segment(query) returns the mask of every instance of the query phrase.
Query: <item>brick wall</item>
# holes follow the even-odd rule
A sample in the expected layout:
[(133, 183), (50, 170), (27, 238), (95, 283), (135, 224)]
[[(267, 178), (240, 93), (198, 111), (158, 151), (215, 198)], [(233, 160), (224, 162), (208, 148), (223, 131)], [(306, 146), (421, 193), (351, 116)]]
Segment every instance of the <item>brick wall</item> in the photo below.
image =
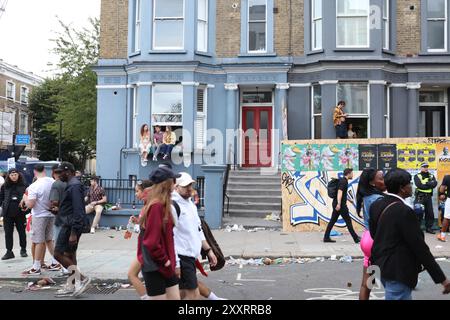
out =
[(127, 49), (128, 45), (127, 41), (128, 35), (128, 0), (101, 0), (101, 15), (100, 38), (100, 59), (108, 59), (127, 58)]
[[(274, 6), (278, 12), (274, 14), (274, 40), (275, 52), (280, 56), (287, 56), (291, 54), (297, 55), (303, 55), (304, 49), (304, 7), (303, 0), (275, 0)], [(292, 27), (290, 27), (290, 23), (292, 23)]]
[[(421, 43), (421, 13), (420, 0), (397, 0), (397, 55), (402, 56), (417, 56), (420, 51)], [(414, 10), (409, 9), (414, 5)]]
[[(216, 13), (216, 30), (217, 57), (236, 57), (240, 52), (241, 13), (240, 15), (241, 8), (240, 1), (236, 0), (217, 0), (216, 4), (217, 8)], [(237, 8), (233, 8), (233, 4), (237, 4)]]

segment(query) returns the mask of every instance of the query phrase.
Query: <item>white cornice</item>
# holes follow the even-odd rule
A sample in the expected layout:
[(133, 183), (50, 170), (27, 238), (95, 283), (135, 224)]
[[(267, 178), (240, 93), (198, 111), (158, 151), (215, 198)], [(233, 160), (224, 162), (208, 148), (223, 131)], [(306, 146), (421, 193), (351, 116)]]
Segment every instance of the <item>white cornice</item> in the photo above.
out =
[(417, 90), (421, 88), (421, 83), (419, 82), (410, 82), (406, 83), (406, 86), (408, 90)]
[(339, 81), (337, 80), (322, 80), (324, 81), (319, 81), (319, 84), (322, 85), (337, 85)]
[(292, 83), (291, 82), (290, 87), (294, 88), (298, 87), (297, 88), (307, 87), (311, 87), (312, 83)]
[(224, 84), (225, 90), (228, 90), (233, 91), (238, 90), (238, 84), (228, 83), (226, 83)]
[(280, 83), (276, 84), (276, 89), (281, 90), (288, 90), (290, 86), (290, 84), (288, 83)]
[(193, 86), (197, 87), (201, 84), (198, 82), (181, 82), (181, 85), (184, 86)]
[(101, 89), (125, 89), (129, 86), (125, 85), (97, 85), (96, 88), (100, 90)]
[(387, 85), (387, 81), (381, 80), (369, 80), (369, 85)]
[(153, 82), (138, 82), (136, 85), (137, 87), (146, 86), (153, 86)]
[(208, 84), (207, 87), (209, 89), (214, 89), (215, 87), (216, 86), (212, 84)]
[(406, 88), (407, 86), (407, 84), (405, 83), (393, 83), (389, 85), (390, 87), (397, 88)]

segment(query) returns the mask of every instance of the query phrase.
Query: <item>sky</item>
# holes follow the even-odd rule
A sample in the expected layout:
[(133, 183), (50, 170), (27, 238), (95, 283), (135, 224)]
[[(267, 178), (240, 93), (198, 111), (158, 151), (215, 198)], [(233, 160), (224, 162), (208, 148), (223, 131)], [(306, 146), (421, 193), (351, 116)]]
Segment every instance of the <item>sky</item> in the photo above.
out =
[[(0, 59), (9, 64), (16, 65), (23, 70), (31, 72), (43, 77), (52, 75), (52, 73), (47, 65), (50, 62), (55, 63), (57, 60), (53, 53), (50, 52), (54, 45), (49, 39), (56, 37), (55, 31), (61, 31), (58, 21), (58, 17), (67, 24), (71, 24), (77, 28), (81, 28), (89, 24), (88, 18), (100, 17), (100, 0), (8, 0), (6, 10), (0, 18)], [(1, 5), (5, 0), (0, 0)]]

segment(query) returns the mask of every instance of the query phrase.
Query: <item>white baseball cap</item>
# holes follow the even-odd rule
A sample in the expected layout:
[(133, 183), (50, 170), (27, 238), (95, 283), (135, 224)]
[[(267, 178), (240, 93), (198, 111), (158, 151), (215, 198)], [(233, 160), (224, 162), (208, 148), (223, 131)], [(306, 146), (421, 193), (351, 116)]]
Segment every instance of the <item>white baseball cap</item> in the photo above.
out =
[(177, 185), (182, 187), (186, 187), (191, 184), (196, 182), (188, 173), (184, 172), (180, 173), (181, 177), (175, 180)]

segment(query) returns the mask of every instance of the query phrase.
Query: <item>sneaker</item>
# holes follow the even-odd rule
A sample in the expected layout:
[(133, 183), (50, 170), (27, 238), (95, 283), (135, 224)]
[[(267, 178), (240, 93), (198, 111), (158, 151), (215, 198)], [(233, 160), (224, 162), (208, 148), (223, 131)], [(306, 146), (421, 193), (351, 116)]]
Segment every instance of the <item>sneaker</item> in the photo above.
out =
[(437, 237), (437, 240), (442, 242), (446, 242), (446, 238), (441, 236), (440, 233)]
[(21, 257), (28, 257), (28, 255), (26, 249), (21, 249), (20, 253)]
[(55, 295), (57, 297), (66, 297), (71, 296), (73, 295), (75, 290), (75, 286), (66, 284), (63, 288), (57, 291)]
[(64, 268), (61, 268), (60, 272), (61, 274), (61, 276), (67, 276), (71, 274), (71, 272)]
[(7, 260), (15, 258), (15, 256), (13, 252), (11, 251), (7, 251), (5, 255), (0, 259), (3, 260)]
[(96, 230), (95, 232), (95, 228), (91, 228), (91, 229), (90, 233), (93, 234), (95, 234)]
[(51, 264), (48, 268), (49, 271), (58, 271), (62, 269), (62, 265), (58, 263), (56, 264)]
[(153, 157), (153, 161), (155, 161), (156, 163), (157, 159), (156, 157), (155, 157)]
[(22, 273), (22, 275), (39, 275), (41, 274), (41, 270), (37, 270), (33, 268), (32, 268), (28, 270), (27, 270)]
[(73, 295), (73, 297), (77, 297), (81, 295), (87, 288), (91, 281), (92, 280), (88, 277), (84, 277), (86, 278), (80, 282), (75, 284), (75, 289)]
[(332, 238), (324, 238), (323, 241), (325, 243), (336, 243), (336, 241), (331, 239)]

